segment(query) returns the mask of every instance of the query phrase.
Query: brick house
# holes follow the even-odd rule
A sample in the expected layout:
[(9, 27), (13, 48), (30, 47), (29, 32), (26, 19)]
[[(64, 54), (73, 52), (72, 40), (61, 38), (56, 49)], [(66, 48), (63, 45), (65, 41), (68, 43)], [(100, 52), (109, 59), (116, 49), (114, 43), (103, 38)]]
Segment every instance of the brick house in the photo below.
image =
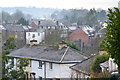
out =
[(37, 29), (38, 33), (40, 30), (44, 30), (45, 32), (45, 43), (48, 44), (53, 44), (60, 41), (65, 40), (68, 36), (67, 31), (67, 27), (62, 24), (61, 22), (53, 20), (41, 20), (39, 21), (38, 22), (38, 31)]
[(28, 28), (27, 26), (26, 26), (14, 24), (4, 24), (1, 26), (5, 29), (2, 30), (3, 34), (2, 33), (3, 39), (3, 44), (5, 42), (9, 35), (10, 36), (11, 35), (15, 37), (17, 47), (21, 47), (25, 45), (25, 35), (26, 37), (25, 32), (30, 30)]
[(69, 40), (71, 41), (75, 41), (80, 40), (85, 44), (87, 44), (89, 42), (89, 38), (92, 37), (94, 37), (95, 33), (95, 30), (92, 28), (88, 26), (80, 28), (79, 28), (73, 31), (69, 36)]
[(73, 31), (69, 36), (69, 40), (71, 41), (75, 41), (80, 40), (85, 43), (87, 44), (89, 39), (88, 33), (87, 35), (82, 29), (80, 29)]
[(29, 30), (32, 31), (36, 31), (38, 29), (38, 25), (33, 21), (30, 23)]

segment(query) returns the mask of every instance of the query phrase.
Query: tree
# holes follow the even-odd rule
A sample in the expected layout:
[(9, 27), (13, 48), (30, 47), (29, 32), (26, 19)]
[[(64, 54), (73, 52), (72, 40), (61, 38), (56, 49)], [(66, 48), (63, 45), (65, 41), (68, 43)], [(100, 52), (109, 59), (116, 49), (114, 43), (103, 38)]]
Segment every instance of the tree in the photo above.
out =
[[(5, 74), (7, 74), (5, 72), (7, 68), (5, 68), (5, 64), (9, 62), (8, 61), (10, 58), (13, 62), (13, 58), (5, 56), (8, 54), (9, 54), (10, 50), (15, 48), (16, 46), (16, 45), (15, 41), (14, 36), (9, 36), (4, 44), (4, 46), (2, 52), (2, 70), (3, 78), (7, 77), (6, 76)], [(11, 66), (9, 66), (9, 69), (13, 67)]]
[(14, 36), (8, 36), (8, 37), (5, 43), (4, 42), (5, 49), (14, 49), (16, 46), (16, 44)]
[(2, 11), (1, 13), (2, 15), (1, 19), (3, 20), (1, 21), (8, 21), (12, 19), (11, 15), (7, 12)]
[(17, 10), (16, 11), (13, 15), (12, 13), (13, 20), (17, 21), (21, 18), (25, 16), (24, 15), (22, 12), (23, 11)]
[(17, 23), (17, 24), (28, 25), (28, 20), (27, 22), (24, 18), (20, 18)]
[(67, 44), (67, 45), (74, 49), (78, 50), (79, 51), (80, 51), (80, 47), (79, 49), (76, 44), (74, 42), (70, 42), (68, 43)]
[(92, 27), (96, 26), (97, 25), (98, 25), (97, 13), (95, 9), (90, 9), (90, 10), (87, 14), (85, 18), (86, 22), (86, 24), (91, 26)]
[(105, 23), (107, 23), (106, 30), (106, 36), (104, 40), (103, 41), (104, 47), (111, 56), (111, 58), (113, 58), (115, 62), (118, 66), (118, 71), (120, 74), (120, 10), (118, 8), (114, 8), (114, 10), (110, 9), (109, 10), (108, 8), (109, 12), (107, 16), (108, 16), (108, 21)]
[[(7, 78), (18, 79), (16, 80), (21, 79), (25, 79), (26, 78), (25, 73), (25, 71), (24, 71), (29, 64), (30, 63), (30, 59), (28, 58), (22, 57), (24, 58), (18, 58), (17, 61), (17, 66), (16, 64), (17, 68), (18, 69), (8, 68), (8, 71), (10, 71), (6, 74)], [(8, 67), (12, 65), (14, 65), (9, 63), (10, 65)]]

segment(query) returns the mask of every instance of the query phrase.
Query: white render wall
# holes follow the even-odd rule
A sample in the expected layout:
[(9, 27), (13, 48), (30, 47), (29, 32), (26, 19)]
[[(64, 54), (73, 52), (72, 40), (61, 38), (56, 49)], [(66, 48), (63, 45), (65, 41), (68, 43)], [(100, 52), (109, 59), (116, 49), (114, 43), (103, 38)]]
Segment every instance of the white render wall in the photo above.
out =
[[(49, 66), (49, 62), (44, 62), (46, 63), (42, 62), (43, 63), (42, 68), (39, 68), (39, 61), (35, 60), (31, 60), (31, 66), (32, 67), (28, 66), (25, 71), (29, 73), (36, 73), (35, 76), (35, 78), (39, 78), (40, 77), (45, 78), (45, 63), (46, 65), (46, 78), (71, 78), (72, 71), (69, 67), (75, 64), (60, 64), (52, 63), (53, 67), (53, 69), (50, 69)], [(17, 61), (15, 57), (14, 60), (14, 66), (15, 64), (14, 69), (17, 69), (16, 66)]]
[[(41, 40), (44, 40), (45, 33), (43, 32), (26, 32), (26, 44), (31, 44), (30, 41), (31, 40), (36, 40), (38, 41), (34, 44), (39, 44), (39, 43), (43, 41)], [(35, 37), (34, 38), (31, 36), (35, 35)]]
[(110, 58), (109, 59), (109, 72), (114, 71), (116, 71), (118, 66), (117, 65), (114, 61), (114, 59)]
[(31, 60), (31, 64), (32, 72), (36, 73), (35, 77), (38, 78), (41, 76), (42, 77), (44, 77), (44, 65), (42, 65), (42, 68), (39, 68), (39, 61), (37, 61)]
[(74, 64), (57, 64), (53, 63), (53, 69), (49, 69), (49, 63), (46, 64), (47, 71), (46, 69), (47, 73), (46, 71), (47, 74), (46, 77), (49, 78), (71, 78), (71, 70), (72, 69), (68, 68)]
[[(71, 71), (72, 71), (69, 67), (73, 65), (75, 64), (58, 64), (52, 63), (53, 67), (53, 69), (49, 69), (49, 62), (45, 62), (46, 64), (46, 78), (71, 78)], [(31, 65), (32, 69), (32, 72), (36, 73), (36, 76), (34, 77), (39, 78), (40, 75), (42, 78), (45, 78), (45, 71), (44, 73), (45, 69), (45, 65), (43, 61), (42, 69), (39, 69), (39, 62), (37, 61), (33, 61), (32, 59), (32, 67)]]

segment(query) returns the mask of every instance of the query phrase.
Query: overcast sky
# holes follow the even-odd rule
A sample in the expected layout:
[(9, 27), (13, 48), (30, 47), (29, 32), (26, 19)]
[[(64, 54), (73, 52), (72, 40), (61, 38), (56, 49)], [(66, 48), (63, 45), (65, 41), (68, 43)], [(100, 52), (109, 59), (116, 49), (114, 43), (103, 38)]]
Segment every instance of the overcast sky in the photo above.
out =
[(0, 7), (32, 7), (47, 8), (57, 8), (61, 9), (65, 8), (63, 9), (79, 8), (89, 9), (92, 8), (97, 8), (95, 9), (100, 8), (105, 9), (113, 7), (117, 7), (118, 5), (119, 0), (0, 0)]

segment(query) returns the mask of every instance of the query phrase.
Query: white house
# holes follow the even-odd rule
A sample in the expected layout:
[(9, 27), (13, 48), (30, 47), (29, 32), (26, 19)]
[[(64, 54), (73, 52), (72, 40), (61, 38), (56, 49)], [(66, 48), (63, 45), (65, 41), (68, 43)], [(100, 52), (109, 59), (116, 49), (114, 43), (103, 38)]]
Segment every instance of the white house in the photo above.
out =
[(77, 63), (79, 63), (88, 58), (89, 57), (87, 57), (75, 50), (69, 47), (56, 48), (54, 45), (54, 47), (46, 46), (33, 46), (31, 47), (24, 47), (19, 49), (12, 52), (8, 55), (6, 56), (10, 56), (14, 57), (14, 69), (16, 69), (17, 58), (21, 57), (25, 57), (30, 58), (30, 64), (25, 71), (26, 71), (29, 76), (30, 74), (30, 78), (34, 77), (37, 78), (53, 78), (51, 79), (60, 78), (71, 78), (72, 74), (72, 69), (69, 67), (75, 65)]
[(30, 43), (37, 44), (42, 43), (44, 41), (45, 33), (46, 32), (43, 31), (39, 32), (26, 32), (26, 44), (32, 44)]
[(102, 72), (108, 71), (109, 72), (113, 72), (117, 71), (118, 66), (117, 65), (114, 61), (114, 59), (110, 58), (109, 59), (109, 60), (105, 62), (100, 64), (101, 69), (102, 67)]
[(116, 71), (117, 71), (118, 66), (117, 65), (114, 61), (114, 59), (110, 58), (109, 59), (109, 72)]

